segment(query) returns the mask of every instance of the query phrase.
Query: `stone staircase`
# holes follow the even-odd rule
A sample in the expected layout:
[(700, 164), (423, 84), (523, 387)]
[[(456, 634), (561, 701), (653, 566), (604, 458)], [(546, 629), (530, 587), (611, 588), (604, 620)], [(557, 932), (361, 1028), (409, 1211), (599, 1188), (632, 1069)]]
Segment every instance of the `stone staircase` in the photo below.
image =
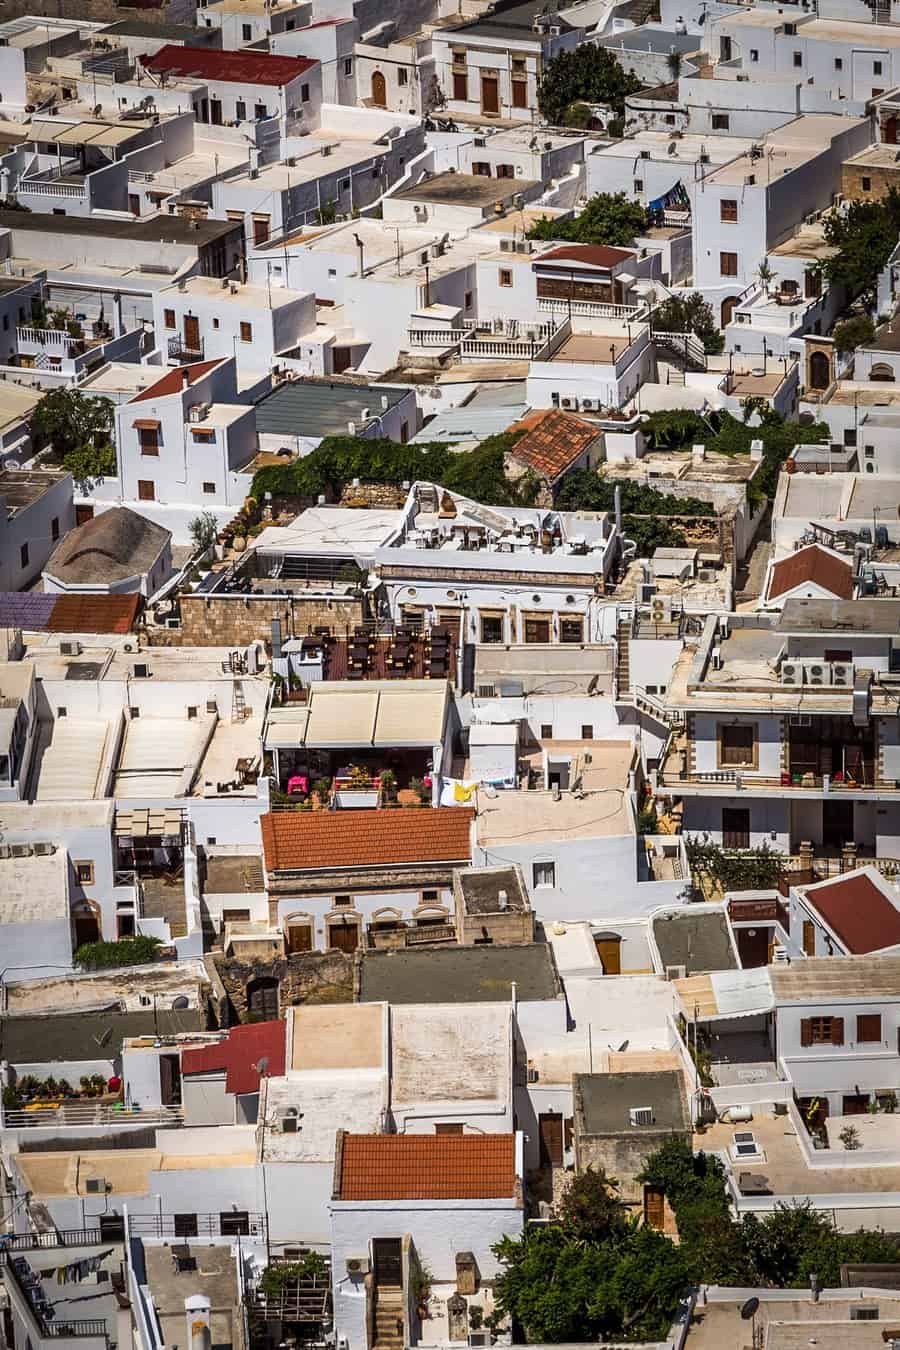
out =
[(631, 619), (619, 620), (617, 627), (617, 666), (616, 670), (617, 686), (617, 691), (620, 698), (625, 697), (631, 688), (630, 669), (630, 655)]
[(382, 1289), (377, 1289), (373, 1323), (373, 1340), (371, 1350), (404, 1350), (403, 1318), (404, 1296), (402, 1289)]

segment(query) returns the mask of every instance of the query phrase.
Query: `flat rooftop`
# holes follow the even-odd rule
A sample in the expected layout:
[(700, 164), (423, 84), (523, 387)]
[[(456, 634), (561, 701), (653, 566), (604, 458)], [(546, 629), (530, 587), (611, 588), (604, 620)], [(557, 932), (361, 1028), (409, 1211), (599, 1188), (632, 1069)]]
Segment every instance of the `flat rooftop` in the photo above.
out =
[(257, 854), (214, 855), (205, 857), (203, 890), (204, 894), (251, 894), (260, 893), (265, 890), (265, 884), (261, 857)]
[[(806, 114), (771, 132), (765, 139), (762, 155), (743, 153), (727, 164), (714, 169), (705, 179), (706, 185), (729, 186), (743, 185), (747, 176), (754, 175), (757, 185), (768, 185), (801, 166), (829, 148), (835, 136), (845, 133), (853, 127), (864, 125), (864, 119), (843, 117), (835, 114)], [(803, 33), (809, 31), (804, 24)]]
[[(470, 915), (487, 915), (500, 913), (505, 911), (524, 912), (530, 908), (527, 892), (523, 885), (520, 871), (515, 866), (470, 869), (458, 871), (456, 876), (466, 913)], [(505, 903), (501, 906), (499, 896), (501, 891), (505, 893)]]
[(421, 1102), (454, 1103), (477, 1101), (508, 1102), (512, 1072), (512, 1041), (511, 1008), (504, 1004), (480, 1002), (472, 1005), (402, 1006), (391, 1008), (391, 1103), (411, 1106)]
[(895, 998), (900, 994), (900, 955), (865, 955), (834, 958), (809, 958), (786, 965), (779, 964), (769, 967), (769, 976), (776, 1003), (824, 1002), (830, 999), (848, 999), (876, 1000), (880, 997)]
[(687, 908), (654, 916), (652, 923), (653, 934), (664, 970), (670, 966), (684, 966), (686, 975), (715, 971), (736, 969), (738, 965), (724, 909)]
[(121, 1012), (112, 1007), (102, 1011), (82, 1010), (76, 1018), (68, 1013), (42, 1015), (22, 1012), (2, 1018), (2, 1034), (4, 1058), (13, 1064), (63, 1063), (72, 1065), (73, 1072), (80, 1062), (116, 1058), (124, 1039), (158, 1034), (163, 1037), (202, 1029), (206, 1024), (205, 1008), (202, 1012), (196, 1007), (176, 1011), (157, 1006), (155, 1016), (153, 1010)]
[(201, 218), (194, 219), (175, 215), (151, 216), (141, 220), (108, 219), (101, 217), (52, 216), (16, 211), (0, 210), (0, 228), (9, 229), (16, 233), (42, 233), (124, 239), (137, 243), (160, 244), (169, 243), (202, 247), (243, 229), (239, 223)]
[[(887, 1297), (872, 1278), (859, 1281), (878, 1291), (865, 1296), (865, 1305), (878, 1307), (879, 1317), (873, 1321), (850, 1321), (850, 1310), (860, 1302), (861, 1294), (853, 1287), (839, 1292), (824, 1291), (816, 1302), (800, 1292), (758, 1290), (760, 1302), (756, 1317), (757, 1326), (761, 1329), (766, 1350), (807, 1350), (811, 1345), (823, 1350), (885, 1350), (881, 1334), (888, 1325), (900, 1328), (900, 1299)], [(747, 1293), (741, 1291), (735, 1299), (710, 1299), (703, 1305), (702, 1315), (691, 1319), (684, 1350), (747, 1350), (747, 1322), (739, 1315)]]
[[(306, 379), (283, 382), (255, 405), (256, 428), (260, 435), (322, 437), (335, 434), (346, 434), (348, 422), (353, 422), (362, 429), (399, 403), (408, 392), (409, 388)], [(384, 513), (346, 510), (343, 515), (362, 517)], [(323, 519), (342, 508), (314, 508), (322, 511)], [(306, 511), (298, 520), (309, 516), (309, 525), (316, 518)], [(362, 522), (358, 521), (357, 528), (364, 529)]]
[(147, 1006), (140, 1001), (145, 994), (157, 995), (159, 1008), (171, 1007), (175, 999), (188, 998), (191, 1009), (200, 1007), (201, 988), (209, 982), (203, 962), (199, 958), (175, 962), (163, 962), (95, 973), (80, 972), (28, 981), (5, 981), (6, 1011), (11, 1016), (45, 1012), (60, 1013), (66, 1010), (89, 1009), (114, 1004), (127, 1011), (142, 1011)]
[(421, 952), (400, 950), (362, 953), (360, 970), (359, 1002), (385, 1001), (394, 1004), (425, 1003), (508, 1002), (515, 982), (519, 1002), (555, 1000), (561, 991), (550, 947), (540, 944), (510, 946), (444, 947)]
[(390, 194), (393, 200), (465, 206), (489, 206), (506, 200), (539, 185), (534, 180), (516, 179), (500, 179), (479, 175), (463, 174), (450, 171), (437, 174), (412, 187)]
[(627, 335), (591, 332), (571, 333), (549, 359), (552, 362), (567, 362), (593, 364), (612, 364), (630, 347), (631, 342)]
[(834, 255), (839, 250), (826, 243), (822, 225), (802, 225), (795, 235), (769, 250), (772, 255), (782, 257), (797, 257), (817, 259), (825, 259)]
[[(53, 852), (43, 855), (0, 858), (0, 930), (5, 925), (40, 925), (50, 923), (68, 925), (70, 914), (68, 887), (69, 874), (68, 857), (65, 847), (51, 845)], [(35, 929), (31, 960), (38, 960), (40, 956), (40, 927)], [(4, 1046), (4, 1057), (9, 1057)]]
[(653, 486), (653, 477), (665, 477), (701, 483), (743, 483), (752, 478), (759, 466), (749, 455), (728, 455), (707, 451), (702, 460), (695, 461), (691, 451), (651, 451), (639, 459), (608, 462), (603, 467), (604, 477), (643, 482)]
[[(620, 1072), (577, 1074), (573, 1079), (577, 1126), (585, 1135), (600, 1135), (619, 1134), (639, 1137), (641, 1130), (679, 1131), (687, 1135), (691, 1129), (683, 1072), (677, 1069), (664, 1069), (645, 1072)], [(649, 1107), (653, 1117), (651, 1125), (635, 1125), (631, 1123), (630, 1110), (640, 1107)]]
[(201, 1295), (209, 1300), (211, 1344), (218, 1346), (239, 1346), (242, 1340), (241, 1320), (242, 1312), (235, 1251), (230, 1244), (219, 1245), (187, 1239), (182, 1245), (187, 1248), (185, 1255), (196, 1257), (196, 1269), (187, 1274), (178, 1271), (170, 1245), (143, 1244), (143, 1251), (147, 1285), (151, 1294), (161, 1336), (165, 1345), (182, 1344), (185, 1336), (185, 1298), (188, 1285), (191, 1295)]
[(294, 1072), (319, 1072), (325, 1070), (352, 1070), (381, 1068), (384, 1061), (384, 1005), (379, 1003), (358, 1004), (302, 1005), (293, 1007), (288, 1014), (292, 1021), (290, 1070)]
[(290, 1109), (298, 1113), (298, 1128), (292, 1134), (267, 1130), (260, 1140), (260, 1160), (320, 1163), (331, 1163), (335, 1157), (336, 1134), (339, 1127), (361, 1134), (378, 1134), (382, 1128), (388, 1098), (385, 1069), (378, 1067), (374, 1069), (360, 1069), (267, 1079), (265, 1105), (267, 1118), (282, 1118)]
[(4, 501), (10, 516), (40, 500), (46, 493), (69, 475), (61, 472), (18, 469), (5, 469), (0, 472), (0, 496)]
[[(543, 747), (550, 761), (568, 761), (576, 766), (574, 776), (583, 776), (584, 796), (578, 797), (568, 791), (563, 791), (557, 801), (551, 791), (535, 790), (498, 791), (490, 795), (483, 789), (478, 791), (477, 838), (479, 844), (489, 846), (519, 841), (524, 837), (547, 840), (604, 837), (634, 834), (634, 827), (627, 801), (628, 780), (635, 752), (629, 740), (604, 742), (544, 742)], [(579, 766), (588, 752), (592, 762), (580, 773)]]

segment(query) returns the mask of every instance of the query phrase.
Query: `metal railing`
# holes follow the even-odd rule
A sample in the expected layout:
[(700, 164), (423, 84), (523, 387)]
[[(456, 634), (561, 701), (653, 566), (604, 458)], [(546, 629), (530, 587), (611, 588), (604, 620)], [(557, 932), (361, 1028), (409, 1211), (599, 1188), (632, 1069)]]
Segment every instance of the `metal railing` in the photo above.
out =
[(129, 1215), (129, 1231), (133, 1236), (163, 1238), (179, 1238), (188, 1241), (194, 1238), (229, 1237), (238, 1235), (264, 1239), (266, 1232), (265, 1216), (258, 1213), (239, 1214), (227, 1211), (219, 1213), (191, 1214), (182, 1215), (151, 1213)]
[(188, 345), (182, 337), (176, 336), (168, 339), (167, 352), (168, 356), (179, 360), (190, 361), (203, 358), (204, 351), (204, 344), (203, 339), (199, 339), (197, 345)]
[(59, 181), (52, 182), (24, 179), (20, 179), (17, 190), (19, 195), (26, 193), (36, 195), (63, 197), (71, 199), (86, 200), (89, 192), (85, 186)]
[(432, 942), (443, 942), (456, 941), (456, 930), (454, 924), (441, 924), (427, 925), (415, 928), (408, 928), (404, 934), (406, 946), (421, 945)]
[(687, 361), (691, 361), (705, 371), (707, 364), (707, 356), (703, 343), (695, 334), (687, 332), (672, 332), (653, 329), (652, 336), (655, 343), (666, 346), (676, 354), (681, 356)]
[(39, 1303), (31, 1298), (36, 1289), (30, 1289), (17, 1269), (15, 1259), (0, 1247), (0, 1265), (3, 1271), (4, 1282), (14, 1290), (22, 1304), (27, 1308), (37, 1327), (41, 1338), (56, 1339), (87, 1338), (101, 1339), (108, 1344), (108, 1327), (105, 1319), (64, 1319), (47, 1321)]
[(104, 1240), (100, 1227), (91, 1229), (59, 1230), (42, 1233), (8, 1234), (0, 1235), (0, 1250), (12, 1252), (98, 1245)]
[(65, 1101), (58, 1104), (37, 1104), (30, 1108), (16, 1109), (3, 1109), (0, 1118), (4, 1127), (9, 1129), (50, 1128), (66, 1129), (88, 1126), (122, 1126), (139, 1124), (148, 1126), (181, 1125), (185, 1122), (181, 1106), (157, 1107), (141, 1109), (87, 1101)]

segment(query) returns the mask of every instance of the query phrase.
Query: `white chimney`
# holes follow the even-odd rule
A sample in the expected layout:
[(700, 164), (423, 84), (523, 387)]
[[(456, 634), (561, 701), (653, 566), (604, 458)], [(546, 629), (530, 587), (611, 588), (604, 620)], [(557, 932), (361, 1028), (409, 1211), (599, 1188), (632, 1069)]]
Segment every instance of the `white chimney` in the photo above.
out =
[(500, 889), (498, 893), (498, 907), (501, 912), (507, 911), (509, 907), (509, 903), (508, 892), (504, 889)]
[(705, 445), (699, 445), (695, 444), (692, 448), (692, 464), (696, 465), (704, 463), (705, 458)]
[(750, 457), (752, 462), (759, 462), (763, 459), (764, 449), (763, 441), (760, 439), (752, 439), (750, 446)]
[(211, 1300), (204, 1294), (195, 1294), (185, 1299), (184, 1304), (185, 1308), (187, 1336), (186, 1341), (187, 1350), (211, 1350)]

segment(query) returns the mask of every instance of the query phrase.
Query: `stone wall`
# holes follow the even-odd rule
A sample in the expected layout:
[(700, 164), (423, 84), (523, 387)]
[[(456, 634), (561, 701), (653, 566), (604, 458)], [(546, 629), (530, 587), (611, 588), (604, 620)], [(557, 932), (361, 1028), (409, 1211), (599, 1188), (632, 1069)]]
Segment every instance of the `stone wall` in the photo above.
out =
[[(847, 199), (866, 202), (884, 200), (892, 188), (900, 188), (900, 164), (884, 167), (847, 162), (843, 164), (841, 190), (843, 196)], [(867, 181), (867, 186), (863, 187), (863, 179)]]
[(339, 504), (344, 507), (375, 509), (401, 509), (405, 502), (408, 494), (400, 484), (383, 484), (363, 482), (356, 485), (349, 483), (344, 486)]
[(305, 953), (266, 961), (244, 961), (215, 954), (213, 959), (225, 994), (216, 1011), (219, 1026), (229, 1026), (248, 1021), (247, 987), (255, 980), (273, 978), (279, 982), (279, 1010), (306, 1003), (344, 1003), (353, 1001), (354, 979), (354, 955), (337, 951)]
[(142, 23), (158, 25), (177, 23), (192, 24), (196, 5), (195, 0), (161, 0), (158, 5), (134, 10), (119, 4), (114, 0), (0, 0), (0, 18), (3, 22), (24, 16), (36, 16), (107, 23), (120, 22), (123, 18), (138, 17)]
[(344, 629), (363, 622), (363, 606), (361, 598), (326, 599), (322, 597), (252, 597), (247, 600), (239, 596), (207, 597), (200, 595), (181, 595), (180, 602), (182, 624), (180, 629), (149, 628), (146, 635), (151, 646), (245, 646), (257, 639), (270, 643), (272, 619), (280, 619), (283, 639), (304, 634), (318, 626), (330, 626), (337, 634), (343, 634)]

